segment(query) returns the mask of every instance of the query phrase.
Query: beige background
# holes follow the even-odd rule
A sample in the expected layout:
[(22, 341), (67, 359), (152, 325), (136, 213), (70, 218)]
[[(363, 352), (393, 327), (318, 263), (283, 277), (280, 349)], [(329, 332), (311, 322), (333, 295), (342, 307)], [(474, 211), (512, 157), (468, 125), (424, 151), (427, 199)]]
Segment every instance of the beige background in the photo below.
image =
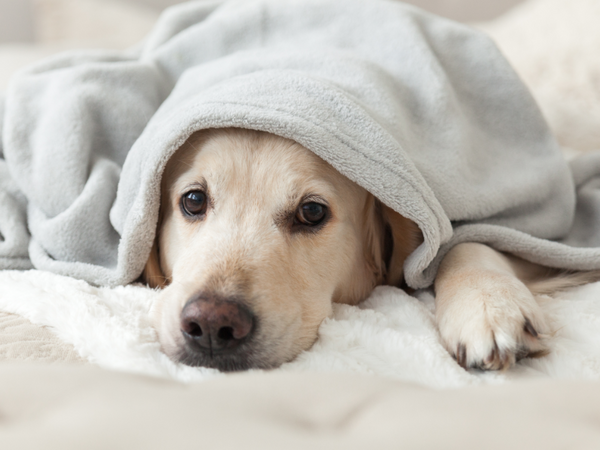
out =
[[(523, 0), (408, 0), (407, 3), (412, 3), (438, 14), (462, 21), (479, 21), (493, 18), (517, 4)], [(36, 42), (35, 27), (32, 11), (36, 0), (0, 0), (0, 43), (15, 42)], [(156, 11), (168, 6), (180, 2), (177, 0), (103, 0), (107, 3), (113, 2), (130, 3), (143, 6)]]

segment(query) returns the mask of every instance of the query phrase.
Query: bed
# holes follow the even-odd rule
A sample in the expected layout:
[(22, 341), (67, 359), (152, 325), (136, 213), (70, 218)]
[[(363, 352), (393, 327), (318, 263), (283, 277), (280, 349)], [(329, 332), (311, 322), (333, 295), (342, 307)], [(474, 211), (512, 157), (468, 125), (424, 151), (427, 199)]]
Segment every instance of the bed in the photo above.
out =
[[(97, 288), (84, 282), (42, 271), (0, 271), (0, 443), (3, 448), (80, 448), (93, 440), (98, 448), (165, 447), (197, 440), (201, 445), (227, 448), (240, 445), (264, 447), (306, 448), (364, 448), (367, 444), (395, 448), (400, 441), (408, 448), (476, 448), (485, 440), (485, 448), (563, 448), (578, 441), (580, 448), (599, 448), (600, 432), (600, 282), (581, 287), (542, 301), (556, 331), (550, 339), (551, 354), (541, 359), (525, 359), (507, 372), (464, 371), (442, 347), (434, 324), (432, 291), (422, 290), (411, 296), (394, 287), (379, 287), (359, 306), (336, 305), (333, 316), (322, 324), (316, 346), (275, 371), (226, 376), (214, 370), (193, 368), (173, 363), (161, 351), (146, 315), (157, 292), (136, 284), (115, 288)], [(568, 157), (600, 148), (600, 58), (596, 49), (600, 48), (600, 4), (592, 0), (577, 0), (566, 5), (558, 0), (530, 0), (492, 21), (475, 24), (493, 37), (530, 88)], [(38, 12), (46, 30), (46, 41), (38, 45), (0, 47), (1, 83), (6, 83), (11, 73), (24, 63), (75, 46), (124, 48), (134, 44), (157, 18), (154, 9), (129, 6), (117, 12), (117, 5), (85, 0), (72, 18), (73, 1), (39, 2), (52, 10), (49, 18)], [(117, 31), (101, 43), (102, 33), (82, 38), (85, 20), (108, 17)], [(73, 33), (57, 37), (57, 30)]]

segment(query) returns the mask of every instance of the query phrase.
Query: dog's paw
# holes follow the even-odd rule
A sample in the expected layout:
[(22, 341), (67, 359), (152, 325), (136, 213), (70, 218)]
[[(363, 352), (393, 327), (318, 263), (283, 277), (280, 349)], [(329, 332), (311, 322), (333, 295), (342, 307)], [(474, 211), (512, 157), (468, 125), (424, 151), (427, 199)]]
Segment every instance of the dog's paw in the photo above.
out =
[(452, 291), (436, 301), (436, 316), (442, 340), (447, 349), (462, 367), (489, 370), (502, 370), (508, 368), (521, 358), (544, 356), (547, 352), (545, 337), (548, 329), (543, 313), (528, 288), (515, 277), (499, 274), (488, 274), (484, 276), (473, 274), (475, 276), (463, 278), (463, 286)]

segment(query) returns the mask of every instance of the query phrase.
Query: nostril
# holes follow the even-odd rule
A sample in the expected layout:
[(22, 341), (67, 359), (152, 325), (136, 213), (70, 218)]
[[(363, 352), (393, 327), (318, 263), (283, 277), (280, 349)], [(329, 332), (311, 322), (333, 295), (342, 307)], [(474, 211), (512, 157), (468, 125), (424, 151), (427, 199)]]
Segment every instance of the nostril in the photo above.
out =
[(198, 323), (194, 322), (189, 322), (186, 327), (185, 332), (191, 336), (194, 337), (200, 337), (204, 334), (201, 327)]
[(234, 336), (234, 331), (232, 327), (221, 327), (218, 332), (218, 336), (221, 340), (228, 341), (235, 339)]

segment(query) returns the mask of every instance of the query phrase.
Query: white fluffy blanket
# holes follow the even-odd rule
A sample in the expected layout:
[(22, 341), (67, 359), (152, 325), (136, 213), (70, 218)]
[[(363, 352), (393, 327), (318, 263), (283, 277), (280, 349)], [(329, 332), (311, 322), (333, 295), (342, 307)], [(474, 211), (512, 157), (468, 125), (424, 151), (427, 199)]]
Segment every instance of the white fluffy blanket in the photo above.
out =
[[(277, 370), (288, 371), (338, 371), (382, 375), (439, 388), (458, 387), (476, 383), (498, 383), (517, 378), (561, 378), (600, 379), (600, 301), (600, 283), (578, 288), (555, 299), (545, 299), (544, 306), (554, 323), (555, 334), (551, 339), (552, 354), (537, 360), (523, 360), (514, 368), (502, 373), (487, 373), (474, 370), (468, 372), (459, 367), (442, 346), (434, 323), (432, 295), (428, 292), (421, 292), (418, 300), (393, 287), (380, 287), (359, 307), (337, 305), (334, 310), (334, 317), (325, 321), (320, 328), (319, 339), (312, 349)], [(36, 324), (51, 327), (61, 339), (74, 345), (81, 356), (104, 368), (157, 375), (184, 381), (196, 381), (219, 374), (214, 369), (192, 368), (174, 363), (160, 352), (155, 333), (147, 320), (147, 313), (157, 293), (141, 286), (133, 285), (115, 288), (95, 288), (85, 282), (41, 271), (0, 271), (0, 310), (22, 315)]]

